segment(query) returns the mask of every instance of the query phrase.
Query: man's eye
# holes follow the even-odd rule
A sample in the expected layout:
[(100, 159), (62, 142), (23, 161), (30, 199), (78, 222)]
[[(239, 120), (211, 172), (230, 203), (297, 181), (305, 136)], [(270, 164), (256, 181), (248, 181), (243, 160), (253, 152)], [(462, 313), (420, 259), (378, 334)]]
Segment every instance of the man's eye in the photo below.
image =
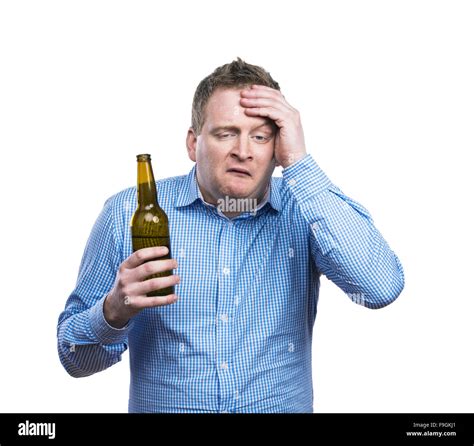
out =
[(221, 139), (229, 139), (236, 135), (232, 133), (222, 133), (217, 136)]
[(258, 142), (264, 143), (265, 142), (269, 141), (271, 137), (267, 136), (258, 135), (254, 135), (253, 138)]

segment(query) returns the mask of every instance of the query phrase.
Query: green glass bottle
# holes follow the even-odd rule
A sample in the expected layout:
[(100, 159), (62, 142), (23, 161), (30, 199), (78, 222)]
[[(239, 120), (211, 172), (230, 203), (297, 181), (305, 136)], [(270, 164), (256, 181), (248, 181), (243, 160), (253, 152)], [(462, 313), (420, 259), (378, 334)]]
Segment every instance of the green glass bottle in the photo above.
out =
[[(168, 218), (165, 212), (159, 205), (157, 199), (156, 184), (154, 178), (151, 162), (151, 156), (148, 154), (137, 155), (137, 209), (132, 217), (130, 225), (131, 227), (133, 252), (143, 248), (159, 246), (166, 246), (169, 251), (167, 255), (158, 259), (171, 259), (171, 253)], [(174, 294), (174, 286), (154, 291), (147, 294), (149, 296), (162, 296)], [(171, 275), (173, 271), (165, 271), (146, 278), (148, 279), (158, 277), (162, 277)]]

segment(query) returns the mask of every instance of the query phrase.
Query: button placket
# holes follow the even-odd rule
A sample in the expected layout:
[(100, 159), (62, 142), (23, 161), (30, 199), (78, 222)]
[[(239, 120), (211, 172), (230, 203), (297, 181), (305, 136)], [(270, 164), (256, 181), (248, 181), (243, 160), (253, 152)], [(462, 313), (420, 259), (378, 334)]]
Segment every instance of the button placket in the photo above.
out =
[(221, 232), (219, 251), (218, 271), (219, 277), (218, 297), (215, 317), (216, 321), (216, 358), (220, 389), (221, 410), (228, 410), (232, 403), (235, 391), (233, 382), (232, 361), (231, 355), (233, 350), (232, 341), (232, 312), (234, 308), (234, 293), (233, 288), (234, 282), (233, 278), (234, 274), (233, 264), (234, 254), (234, 245), (235, 225), (229, 222), (224, 222)]

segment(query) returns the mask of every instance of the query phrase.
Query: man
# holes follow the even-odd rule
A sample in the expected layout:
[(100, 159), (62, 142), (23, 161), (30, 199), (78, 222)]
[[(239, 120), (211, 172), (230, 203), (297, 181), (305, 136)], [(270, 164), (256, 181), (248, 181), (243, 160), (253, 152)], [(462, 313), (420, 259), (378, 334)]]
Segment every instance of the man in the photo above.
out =
[[(186, 141), (189, 158), (196, 163), (189, 175), (157, 181), (158, 201), (169, 217), (173, 259), (158, 259), (168, 253), (165, 247), (148, 248), (132, 253), (129, 223), (137, 201), (134, 187), (109, 198), (91, 233), (81, 265), (78, 280), (58, 323), (58, 349), (62, 364), (72, 376), (83, 377), (105, 369), (119, 361), (123, 352), (130, 347), (131, 384), (129, 406), (130, 412), (312, 412), (311, 340), (317, 305), (320, 274), (324, 274), (356, 302), (371, 308), (381, 308), (395, 300), (405, 284), (400, 262), (374, 226), (367, 211), (335, 187), (307, 152), (298, 112), (287, 102), (269, 73), (240, 59), (218, 68), (198, 85), (193, 101), (192, 122)], [(177, 295), (146, 297), (148, 292), (174, 285)], [(152, 273), (178, 269), (176, 275), (146, 280)], [(271, 178), (275, 165), (283, 166), (283, 178)]]

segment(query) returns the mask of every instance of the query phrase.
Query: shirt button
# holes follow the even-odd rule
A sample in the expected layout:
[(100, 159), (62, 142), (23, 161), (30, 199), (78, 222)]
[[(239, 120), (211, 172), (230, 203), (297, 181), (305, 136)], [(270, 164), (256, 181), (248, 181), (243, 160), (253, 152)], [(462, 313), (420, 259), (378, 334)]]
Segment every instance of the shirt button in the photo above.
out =
[(220, 413), (227, 414), (225, 413), (230, 413), (226, 410), (221, 410)]
[(224, 361), (224, 363), (223, 361), (220, 365), (221, 369), (226, 370), (228, 369), (228, 363)]
[(222, 273), (225, 275), (229, 275), (230, 273), (230, 269), (228, 267), (224, 267), (222, 270)]
[(296, 184), (296, 180), (293, 178), (288, 180), (288, 184), (291, 186), (294, 186)]
[(228, 322), (228, 314), (225, 313), (220, 315), (220, 320), (225, 323)]
[(235, 296), (234, 301), (235, 306), (238, 306), (241, 300), (240, 296), (236, 295), (238, 296)]

